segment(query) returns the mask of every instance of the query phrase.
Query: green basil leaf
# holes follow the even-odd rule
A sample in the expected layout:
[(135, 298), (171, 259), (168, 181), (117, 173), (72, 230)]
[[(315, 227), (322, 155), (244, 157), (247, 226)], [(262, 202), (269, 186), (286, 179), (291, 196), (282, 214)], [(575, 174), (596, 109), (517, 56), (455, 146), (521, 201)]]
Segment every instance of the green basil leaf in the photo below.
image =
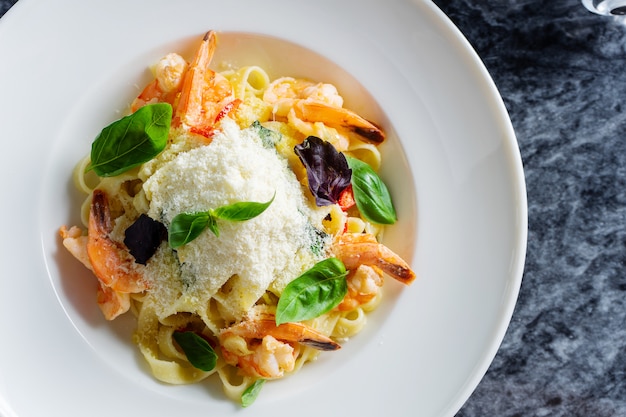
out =
[(261, 140), (264, 147), (269, 149), (274, 148), (276, 144), (280, 142), (282, 138), (282, 134), (273, 130), (266, 128), (257, 120), (252, 123), (253, 124), (249, 127), (256, 132)]
[(347, 159), (352, 172), (351, 182), (357, 207), (362, 215), (369, 221), (380, 224), (394, 224), (397, 220), (397, 216), (391, 198), (390, 194), (385, 184), (375, 171), (366, 163), (355, 158), (349, 157)]
[(262, 388), (266, 381), (265, 379), (258, 379), (252, 384), (248, 387), (244, 391), (241, 396), (241, 403), (244, 408), (249, 406), (255, 401), (259, 394)]
[(219, 237), (219, 230), (216, 219), (209, 211), (209, 217), (208, 221), (207, 226), (214, 234), (217, 237)]
[(211, 371), (215, 368), (217, 360), (217, 354), (207, 341), (195, 333), (190, 331), (175, 331), (172, 336), (182, 349), (190, 363), (196, 368), (207, 372)]
[(168, 231), (168, 241), (171, 247), (175, 249), (190, 242), (199, 236), (203, 231), (207, 227), (213, 222), (213, 227), (216, 227), (214, 219), (209, 212), (197, 212), (195, 213), (182, 213), (177, 215), (173, 218)]
[(319, 262), (287, 285), (283, 291), (277, 304), (276, 317), (276, 326), (282, 323), (302, 321), (315, 318), (331, 310), (341, 302), (347, 293), (346, 270), (344, 265), (339, 259), (332, 257)]
[(254, 202), (239, 202), (220, 207), (212, 211), (212, 214), (217, 218), (230, 221), (246, 221), (258, 216), (266, 210), (272, 203), (275, 197), (275, 192), (274, 195), (269, 201), (264, 203)]
[(116, 176), (155, 157), (165, 148), (168, 138), (172, 116), (172, 106), (167, 103), (157, 103), (144, 106), (132, 114), (124, 117), (104, 128), (91, 145), (91, 161), (86, 170), (92, 170), (101, 177)]

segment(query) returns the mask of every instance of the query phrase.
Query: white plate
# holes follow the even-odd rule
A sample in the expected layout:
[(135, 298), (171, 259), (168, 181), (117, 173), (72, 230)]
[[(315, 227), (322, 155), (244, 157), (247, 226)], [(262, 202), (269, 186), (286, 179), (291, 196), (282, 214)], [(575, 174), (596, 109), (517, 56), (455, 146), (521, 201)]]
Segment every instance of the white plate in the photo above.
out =
[[(158, 416), (253, 415), (257, 416), (380, 415), (452, 416), (473, 391), (496, 353), (510, 319), (520, 285), (526, 245), (527, 210), (522, 166), (516, 140), (500, 96), (476, 54), (444, 15), (428, 0), (362, 1), (317, 0), (305, 3), (287, 0), (191, 1), (152, 0), (56, 1), (20, 0), (0, 22), (0, 114), (3, 233), (0, 268), (0, 415), (5, 417), (145, 415)], [(105, 323), (95, 305), (93, 279), (62, 250), (56, 232), (60, 225), (77, 221), (76, 200), (69, 177), (75, 161), (88, 151), (92, 139), (103, 126), (117, 118), (148, 76), (146, 68), (168, 51), (190, 52), (200, 35), (210, 28), (224, 32), (215, 63), (257, 61), (276, 73), (304, 75), (338, 84), (349, 105), (381, 121), (392, 134), (386, 146), (383, 176), (393, 189), (401, 221), (386, 234), (386, 243), (411, 261), (420, 278), (409, 289), (388, 281), (383, 306), (373, 314), (367, 329), (335, 353), (328, 353), (293, 377), (267, 385), (253, 406), (245, 410), (225, 399), (216, 383), (172, 387), (154, 381), (129, 339), (134, 325), (131, 317)], [(245, 32), (278, 38), (238, 37), (228, 32)]]

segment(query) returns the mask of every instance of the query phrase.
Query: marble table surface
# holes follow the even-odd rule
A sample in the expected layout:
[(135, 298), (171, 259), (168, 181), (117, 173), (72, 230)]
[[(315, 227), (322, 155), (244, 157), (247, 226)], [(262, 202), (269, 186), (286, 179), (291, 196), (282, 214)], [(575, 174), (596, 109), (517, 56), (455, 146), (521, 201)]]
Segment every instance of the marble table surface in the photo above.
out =
[[(529, 207), (529, 235), (527, 256), (522, 286), (511, 323), (496, 357), (480, 384), (456, 416), (462, 417), (583, 416), (595, 417), (626, 416), (626, 105), (620, 101), (626, 98), (626, 21), (595, 15), (587, 11), (578, 0), (433, 0), (459, 28), (479, 54), (500, 91), (517, 135), (524, 165)], [(0, 0), (0, 16), (17, 1)]]

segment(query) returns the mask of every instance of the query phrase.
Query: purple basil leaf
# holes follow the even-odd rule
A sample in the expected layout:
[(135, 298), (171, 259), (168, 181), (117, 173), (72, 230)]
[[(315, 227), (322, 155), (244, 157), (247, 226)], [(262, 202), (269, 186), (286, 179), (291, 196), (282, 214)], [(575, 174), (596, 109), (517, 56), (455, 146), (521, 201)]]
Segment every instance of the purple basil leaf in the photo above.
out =
[(163, 224), (155, 220), (144, 214), (142, 214), (133, 224), (126, 229), (125, 234), (124, 244), (128, 247), (129, 251), (137, 263), (145, 265), (149, 259), (153, 256), (162, 241), (167, 239), (167, 230)]
[(300, 144), (295, 146), (294, 150), (306, 168), (309, 188), (315, 199), (317, 206), (324, 206), (337, 203), (340, 195), (350, 184), (351, 178), (351, 170), (344, 155), (336, 150), (332, 144), (314, 136), (309, 136)]

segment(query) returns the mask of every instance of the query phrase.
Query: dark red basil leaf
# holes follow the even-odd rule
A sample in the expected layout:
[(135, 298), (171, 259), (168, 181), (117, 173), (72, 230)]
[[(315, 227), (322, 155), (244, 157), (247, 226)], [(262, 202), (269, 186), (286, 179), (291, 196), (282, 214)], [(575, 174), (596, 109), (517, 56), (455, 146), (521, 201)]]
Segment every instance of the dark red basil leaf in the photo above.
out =
[(136, 262), (145, 265), (149, 259), (153, 256), (162, 241), (167, 239), (167, 229), (163, 224), (155, 220), (144, 214), (142, 214), (133, 224), (126, 229), (124, 243), (128, 248), (131, 254), (135, 258)]
[(350, 185), (351, 177), (351, 170), (344, 155), (336, 150), (332, 144), (314, 136), (309, 136), (300, 144), (295, 146), (294, 150), (306, 168), (309, 188), (315, 199), (317, 206), (325, 206), (337, 203), (342, 192), (346, 188)]

